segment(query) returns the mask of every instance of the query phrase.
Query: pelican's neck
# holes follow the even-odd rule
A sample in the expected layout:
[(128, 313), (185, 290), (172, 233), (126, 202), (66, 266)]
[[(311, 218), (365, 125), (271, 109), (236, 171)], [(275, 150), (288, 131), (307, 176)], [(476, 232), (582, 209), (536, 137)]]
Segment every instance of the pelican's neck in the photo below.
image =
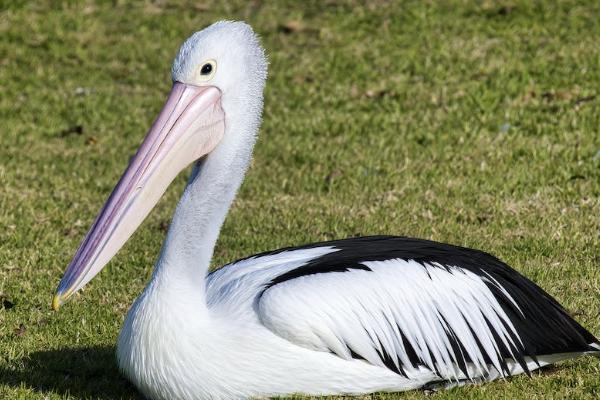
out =
[(248, 112), (248, 107), (238, 103), (244, 112), (235, 112), (235, 104), (229, 104), (229, 109), (231, 114), (244, 116), (240, 118), (227, 119), (224, 138), (214, 151), (195, 165), (187, 185), (177, 207), (152, 278), (152, 284), (160, 288), (161, 292), (167, 291), (188, 302), (202, 302), (205, 306), (205, 279), (221, 227), (237, 191), (241, 184), (250, 161), (257, 130), (260, 122), (260, 110), (262, 106), (262, 99), (258, 99), (259, 105), (257, 112)]

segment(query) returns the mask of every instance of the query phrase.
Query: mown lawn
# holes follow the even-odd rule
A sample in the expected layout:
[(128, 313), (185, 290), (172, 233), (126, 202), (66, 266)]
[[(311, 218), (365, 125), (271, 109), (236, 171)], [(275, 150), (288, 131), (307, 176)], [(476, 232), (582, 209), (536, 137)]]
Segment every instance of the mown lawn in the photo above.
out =
[[(366, 7), (354, 1), (269, 2), (257, 0), (220, 2), (92, 3), (3, 1), (0, 22), (0, 399), (135, 399), (141, 397), (118, 373), (114, 356), (115, 341), (127, 309), (148, 280), (174, 206), (186, 179), (183, 173), (138, 232), (100, 276), (57, 313), (50, 310), (51, 296), (70, 258), (160, 108), (170, 86), (169, 65), (180, 43), (190, 34), (219, 19), (244, 19), (260, 33), (271, 60), (263, 125), (251, 169), (226, 222), (216, 251), (215, 266), (258, 251), (311, 241), (379, 233), (414, 236), (479, 248), (501, 257), (556, 297), (587, 329), (600, 336), (600, 5), (598, 1), (447, 1), (368, 2)], [(433, 394), (437, 399), (546, 398), (598, 398), (600, 394), (600, 360), (587, 357), (526, 377)], [(425, 393), (411, 392), (377, 397), (420, 400)]]

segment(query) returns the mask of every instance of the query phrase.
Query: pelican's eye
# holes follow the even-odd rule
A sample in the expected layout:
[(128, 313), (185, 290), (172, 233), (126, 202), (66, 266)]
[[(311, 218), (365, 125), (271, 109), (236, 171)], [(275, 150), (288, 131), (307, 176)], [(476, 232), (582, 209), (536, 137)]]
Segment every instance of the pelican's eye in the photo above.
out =
[(199, 80), (203, 81), (207, 81), (211, 79), (214, 75), (216, 71), (216, 61), (212, 60), (209, 60), (200, 65), (198, 76)]
[(212, 64), (208, 63), (205, 63), (201, 69), (201, 74), (204, 75), (209, 75), (212, 71)]

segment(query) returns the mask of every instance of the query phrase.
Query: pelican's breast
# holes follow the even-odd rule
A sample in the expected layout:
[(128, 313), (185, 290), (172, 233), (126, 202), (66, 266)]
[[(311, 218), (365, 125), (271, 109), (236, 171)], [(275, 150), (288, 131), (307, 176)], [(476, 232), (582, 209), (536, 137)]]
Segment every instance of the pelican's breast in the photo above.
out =
[(119, 368), (147, 398), (168, 400), (231, 397), (225, 393), (219, 394), (215, 392), (223, 383), (215, 370), (218, 366), (218, 350), (222, 344), (215, 337), (216, 333), (201, 317), (201, 307), (194, 307), (188, 303), (174, 301), (150, 285), (134, 303), (128, 313), (118, 339), (117, 354)]

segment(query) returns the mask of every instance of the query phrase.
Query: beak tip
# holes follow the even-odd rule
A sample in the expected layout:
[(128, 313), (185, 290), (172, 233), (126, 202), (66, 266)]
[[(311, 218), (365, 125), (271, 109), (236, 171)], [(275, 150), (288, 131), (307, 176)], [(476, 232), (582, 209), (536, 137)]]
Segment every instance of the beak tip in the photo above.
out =
[(52, 308), (54, 311), (58, 311), (63, 302), (63, 300), (61, 294), (57, 292), (54, 296), (52, 302)]

